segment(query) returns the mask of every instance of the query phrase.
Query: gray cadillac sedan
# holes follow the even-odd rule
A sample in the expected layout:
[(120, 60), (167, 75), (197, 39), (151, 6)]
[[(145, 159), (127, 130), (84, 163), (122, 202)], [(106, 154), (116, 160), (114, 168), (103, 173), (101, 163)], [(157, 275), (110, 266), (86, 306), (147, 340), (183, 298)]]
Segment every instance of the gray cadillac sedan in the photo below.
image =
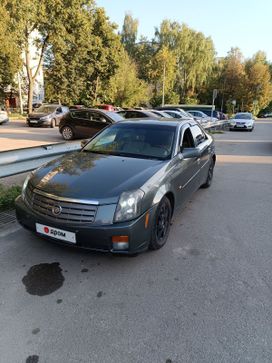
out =
[(177, 206), (183, 203), (200, 187), (210, 187), (216, 158), (213, 138), (203, 130), (199, 124), (193, 120), (173, 121), (139, 120), (137, 121), (122, 121), (103, 130), (89, 141), (81, 151), (64, 156), (48, 163), (30, 174), (25, 181), (21, 196), (16, 199), (16, 210), (17, 218), (21, 225), (43, 237), (59, 243), (95, 250), (132, 254), (144, 251), (149, 248), (155, 250), (160, 248), (166, 243), (169, 233), (171, 219)]

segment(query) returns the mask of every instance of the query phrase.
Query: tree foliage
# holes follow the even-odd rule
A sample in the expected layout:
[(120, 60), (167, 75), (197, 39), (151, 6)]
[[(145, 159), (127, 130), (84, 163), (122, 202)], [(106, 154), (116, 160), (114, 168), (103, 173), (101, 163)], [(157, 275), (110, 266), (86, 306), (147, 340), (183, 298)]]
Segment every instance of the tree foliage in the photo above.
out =
[(125, 16), (123, 25), (121, 33), (121, 41), (129, 55), (133, 57), (135, 50), (135, 46), (137, 38), (138, 30), (138, 20), (133, 18), (131, 14), (127, 13)]
[(149, 91), (148, 86), (145, 81), (138, 79), (137, 68), (135, 62), (130, 58), (126, 51), (122, 51), (120, 55), (120, 64), (118, 69), (115, 75), (111, 78), (108, 86), (106, 92), (108, 96), (108, 99), (116, 105), (123, 107), (132, 107), (136, 105), (142, 104), (146, 104), (148, 102), (149, 94), (148, 96)]
[(14, 35), (10, 30), (12, 25), (11, 17), (6, 7), (6, 2), (7, 1), (3, 0), (0, 5), (0, 16), (1, 20), (0, 35), (0, 91), (0, 97), (3, 98), (5, 88), (9, 85), (13, 85), (15, 77), (16, 72), (19, 70), (21, 63), (20, 51)]
[(99, 8), (93, 8), (92, 11), (84, 12), (83, 17), (78, 19), (76, 23), (72, 24), (72, 28), (69, 34), (69, 42), (59, 42), (58, 39), (53, 39), (51, 48), (47, 52), (46, 74), (47, 96), (48, 100), (56, 100), (56, 95), (63, 102), (69, 104), (78, 103), (82, 103), (89, 106), (95, 104), (97, 100), (103, 98), (102, 89), (104, 83), (108, 81), (118, 68), (121, 45), (119, 38), (114, 32), (114, 27), (108, 20), (103, 9)]
[(195, 31), (187, 26), (187, 25), (176, 22), (172, 22), (168, 20), (164, 20), (161, 24), (160, 28), (156, 30), (156, 38), (158, 42), (168, 47), (173, 53), (176, 59), (177, 66), (176, 85), (176, 90), (180, 95), (180, 101), (183, 101), (187, 97), (194, 96), (199, 88), (204, 84), (210, 74), (214, 62), (215, 52), (212, 40), (210, 38), (206, 38), (203, 33)]

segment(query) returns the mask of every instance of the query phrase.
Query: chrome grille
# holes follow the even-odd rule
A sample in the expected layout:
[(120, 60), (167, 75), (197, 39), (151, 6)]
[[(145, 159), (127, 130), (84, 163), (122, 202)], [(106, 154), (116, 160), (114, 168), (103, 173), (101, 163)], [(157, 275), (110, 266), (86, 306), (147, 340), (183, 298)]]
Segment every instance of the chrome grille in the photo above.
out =
[[(26, 202), (31, 206), (34, 211), (51, 219), (55, 221), (60, 221), (66, 223), (92, 223), (94, 222), (98, 206), (90, 204), (85, 204), (73, 202), (64, 201), (58, 198), (48, 197), (36, 192), (28, 187), (26, 190)], [(53, 213), (54, 207), (60, 207), (60, 214), (57, 215)]]

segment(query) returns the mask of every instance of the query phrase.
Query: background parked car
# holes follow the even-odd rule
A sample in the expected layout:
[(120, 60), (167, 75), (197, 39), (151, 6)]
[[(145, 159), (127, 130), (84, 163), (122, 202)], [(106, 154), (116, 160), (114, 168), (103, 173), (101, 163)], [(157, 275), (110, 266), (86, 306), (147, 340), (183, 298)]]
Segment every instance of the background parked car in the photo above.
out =
[(108, 111), (95, 109), (91, 109), (85, 108), (86, 109), (72, 110), (65, 115), (62, 119), (59, 125), (59, 131), (62, 135), (65, 140), (71, 140), (77, 138), (88, 138), (94, 135), (101, 130), (109, 125), (124, 119), (122, 116), (115, 112)]
[(69, 108), (68, 107), (57, 104), (43, 104), (43, 105), (33, 111), (32, 113), (28, 114), (27, 121), (28, 126), (49, 126), (53, 128), (53, 127), (58, 126), (62, 117), (68, 112), (69, 112)]
[(172, 117), (167, 113), (163, 111), (157, 110), (154, 110), (152, 109), (147, 111), (151, 112), (157, 116), (161, 118), (167, 118)]
[(237, 113), (230, 121), (230, 125), (229, 129), (232, 130), (247, 130), (252, 132), (254, 128), (254, 118), (252, 114), (253, 113), (242, 112), (244, 113)]
[(166, 106), (160, 106), (156, 108), (157, 110), (168, 111), (176, 111), (180, 113), (184, 118), (188, 118), (188, 112), (183, 109), (179, 107), (173, 106), (169, 106), (170, 105)]
[(5, 107), (0, 107), (0, 124), (1, 124), (5, 123), (9, 121), (8, 113), (7, 112), (4, 108)]
[(206, 123), (210, 121), (211, 119), (211, 118), (207, 116), (204, 112), (195, 110), (190, 110), (186, 111), (193, 117), (194, 117), (194, 119), (201, 123)]
[(193, 117), (190, 114), (186, 112), (182, 112), (173, 110), (164, 110), (164, 112), (170, 116), (170, 117), (178, 119), (191, 119), (192, 121)]
[(142, 110), (130, 109), (132, 110), (128, 110), (118, 111), (117, 113), (126, 119), (139, 118), (161, 118), (161, 117), (150, 111)]
[(102, 104), (100, 105), (96, 105), (95, 108), (104, 110), (109, 111), (114, 111), (117, 109), (112, 105), (106, 104)]
[(272, 118), (272, 112), (270, 113), (266, 113), (262, 116), (265, 118)]

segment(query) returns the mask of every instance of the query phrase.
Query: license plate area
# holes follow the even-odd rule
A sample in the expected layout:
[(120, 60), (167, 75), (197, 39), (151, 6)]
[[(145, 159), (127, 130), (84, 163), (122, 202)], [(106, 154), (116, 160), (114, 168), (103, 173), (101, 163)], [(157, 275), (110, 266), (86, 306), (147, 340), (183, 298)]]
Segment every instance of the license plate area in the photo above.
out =
[(76, 234), (72, 232), (60, 229), (46, 225), (36, 223), (36, 231), (41, 234), (45, 236), (54, 238), (60, 240), (76, 244)]

